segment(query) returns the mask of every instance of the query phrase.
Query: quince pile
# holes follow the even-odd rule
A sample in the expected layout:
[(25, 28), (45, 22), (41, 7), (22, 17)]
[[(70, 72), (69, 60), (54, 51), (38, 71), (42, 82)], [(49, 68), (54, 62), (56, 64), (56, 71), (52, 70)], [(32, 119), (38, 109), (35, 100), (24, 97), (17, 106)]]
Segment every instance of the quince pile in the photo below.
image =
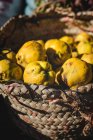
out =
[(93, 64), (93, 37), (87, 33), (83, 32), (81, 33), (80, 33), (75, 36), (70, 36), (66, 35), (59, 38), (50, 39), (45, 42), (42, 40), (31, 40), (24, 43), (20, 48), (16, 54), (11, 50), (7, 49), (3, 49), (0, 56), (1, 57), (0, 64), (0, 82), (8, 81), (12, 79), (21, 80), (28, 84), (36, 84), (40, 85), (40, 84), (49, 86), (50, 85), (61, 85), (65, 84), (70, 88), (74, 88), (74, 89), (80, 86), (87, 84), (93, 80), (93, 70), (92, 72)]

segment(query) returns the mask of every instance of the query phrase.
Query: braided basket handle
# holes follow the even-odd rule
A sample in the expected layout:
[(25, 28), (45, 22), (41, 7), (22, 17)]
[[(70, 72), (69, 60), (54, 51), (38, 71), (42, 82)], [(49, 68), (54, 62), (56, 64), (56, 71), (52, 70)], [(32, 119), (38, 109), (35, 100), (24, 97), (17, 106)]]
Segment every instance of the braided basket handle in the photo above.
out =
[[(61, 1), (59, 0), (54, 0), (56, 1), (45, 2), (47, 3), (43, 4), (37, 8), (36, 9), (33, 14), (34, 15), (38, 16), (37, 17), (41, 14), (43, 13), (48, 15), (47, 16), (52, 14), (53, 16), (53, 13), (55, 17), (57, 13), (58, 14), (61, 16), (63, 22), (67, 23), (67, 22), (72, 24), (72, 26), (77, 26), (75, 27), (80, 28), (80, 30), (87, 32), (91, 34), (93, 34), (93, 11), (90, 10), (86, 11), (79, 11), (77, 12), (73, 11), (71, 7), (65, 7), (65, 8), (61, 6), (60, 7), (60, 3)], [(87, 22), (86, 24), (84, 23)]]
[(85, 11), (79, 11), (77, 12), (73, 11), (71, 7), (62, 7), (60, 4), (61, 0), (54, 0), (56, 1), (51, 1), (44, 3), (38, 7), (36, 9), (34, 12), (34, 14), (47, 13), (47, 14), (52, 13), (57, 13), (62, 15), (60, 16), (67, 17), (68, 17), (80, 20), (88, 20), (86, 21), (91, 20), (93, 20), (93, 11), (89, 10)]

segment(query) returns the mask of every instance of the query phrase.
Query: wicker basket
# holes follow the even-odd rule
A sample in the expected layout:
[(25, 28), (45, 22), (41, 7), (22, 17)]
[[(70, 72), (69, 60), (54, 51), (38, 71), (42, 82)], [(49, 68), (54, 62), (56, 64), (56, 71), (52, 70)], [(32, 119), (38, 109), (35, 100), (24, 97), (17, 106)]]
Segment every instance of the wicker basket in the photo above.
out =
[[(93, 135), (93, 83), (80, 87), (75, 91), (69, 89), (65, 89), (65, 87), (48, 87), (41, 85), (27, 85), (19, 81), (10, 81), (7, 83), (0, 84), (0, 92), (3, 96), (6, 103), (9, 111), (11, 115), (11, 117), (17, 125), (23, 131), (29, 135), (37, 139), (38, 140), (42, 139), (43, 140), (47, 140), (51, 139), (56, 140), (73, 140), (88, 137)], [(50, 38), (58, 38), (65, 34), (74, 35), (82, 31), (85, 31), (93, 35), (93, 12), (87, 11), (89, 12), (79, 12), (76, 14), (71, 11), (71, 9), (63, 9), (52, 5), (52, 8), (46, 10), (44, 14), (39, 13), (38, 10), (31, 17), (23, 16), (14, 17), (7, 22), (0, 30), (0, 48), (10, 48), (16, 52), (24, 42), (33, 39), (42, 39), (46, 40)]]

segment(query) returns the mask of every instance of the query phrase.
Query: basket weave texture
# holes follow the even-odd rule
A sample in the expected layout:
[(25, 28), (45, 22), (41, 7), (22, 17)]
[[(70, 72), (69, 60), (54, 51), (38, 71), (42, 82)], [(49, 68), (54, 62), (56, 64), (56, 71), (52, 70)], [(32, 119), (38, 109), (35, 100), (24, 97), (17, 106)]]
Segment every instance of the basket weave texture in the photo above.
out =
[[(88, 84), (77, 88), (76, 91), (73, 91), (64, 87), (58, 88), (60, 87), (48, 87), (41, 85), (27, 85), (22, 82), (18, 81), (10, 81), (7, 83), (0, 84), (0, 92), (3, 96), (8, 108), (12, 118), (21, 129), (26, 133), (34, 137), (38, 140), (42, 139), (43, 140), (51, 140), (49, 139), (58, 140), (73, 140), (88, 137), (93, 135), (93, 83)], [(23, 16), (14, 17), (7, 22), (0, 30), (0, 49), (6, 48), (10, 48), (16, 52), (20, 47), (24, 43), (29, 40), (34, 39), (42, 39), (46, 40), (50, 38), (58, 38), (66, 34), (71, 35), (75, 35), (81, 32), (81, 31), (85, 31), (92, 35), (93, 35), (93, 11), (87, 12), (81, 12), (74, 14), (71, 10), (67, 9), (58, 8), (52, 7), (52, 10), (47, 9), (44, 14), (39, 13), (38, 10), (31, 17)]]

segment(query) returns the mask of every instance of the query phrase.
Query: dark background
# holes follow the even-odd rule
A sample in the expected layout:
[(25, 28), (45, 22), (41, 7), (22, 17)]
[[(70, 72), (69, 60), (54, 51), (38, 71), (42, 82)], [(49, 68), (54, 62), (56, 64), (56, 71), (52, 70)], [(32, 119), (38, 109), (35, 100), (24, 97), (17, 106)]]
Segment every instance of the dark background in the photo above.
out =
[(6, 106), (3, 99), (1, 95), (0, 96), (0, 140), (7, 140), (5, 139), (10, 140), (36, 140), (32, 138), (27, 136), (28, 135), (24, 135), (14, 124), (11, 120), (8, 113)]

